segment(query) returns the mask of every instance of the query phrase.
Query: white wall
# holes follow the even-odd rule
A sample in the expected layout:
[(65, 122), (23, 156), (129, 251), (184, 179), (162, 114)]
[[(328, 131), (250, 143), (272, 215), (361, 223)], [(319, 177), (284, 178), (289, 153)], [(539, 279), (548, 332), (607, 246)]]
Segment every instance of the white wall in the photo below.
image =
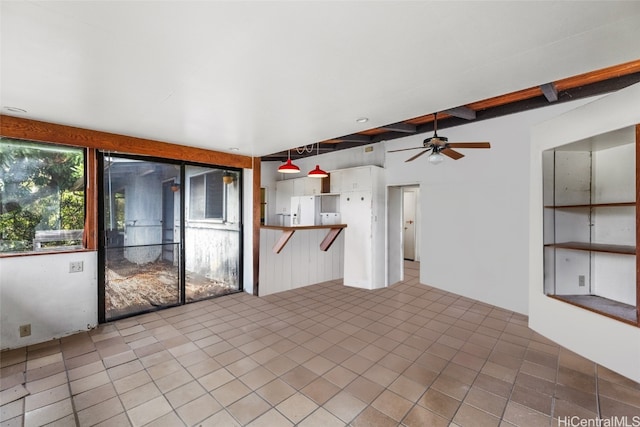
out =
[[(524, 314), (528, 313), (528, 251), (530, 132), (532, 125), (587, 102), (583, 100), (572, 103), (556, 105), (439, 131), (452, 142), (490, 141), (492, 149), (459, 149), (466, 156), (459, 160), (446, 159), (441, 165), (429, 165), (426, 155), (408, 163), (404, 160), (419, 152), (415, 150), (386, 154), (387, 185), (420, 184), (421, 231), (418, 238), (421, 255), (420, 282)], [(423, 139), (432, 134), (423, 134), (384, 143), (387, 150), (421, 146)]]
[(243, 290), (249, 294), (253, 294), (253, 282), (254, 278), (253, 269), (253, 193), (253, 169), (243, 169), (243, 215), (243, 251), (244, 255), (243, 260)]
[(547, 297), (543, 293), (543, 258), (541, 249), (543, 244), (542, 175), (541, 152), (547, 149), (607, 132), (640, 123), (640, 84), (636, 84), (538, 125), (533, 130), (530, 165), (529, 250), (530, 279), (529, 284), (529, 324), (531, 328), (575, 352), (636, 381), (640, 381), (640, 328), (635, 327)]
[[(97, 252), (76, 252), (72, 253), (0, 258), (0, 348), (4, 350), (42, 342), (91, 328), (97, 324)], [(69, 273), (69, 262), (83, 261), (83, 273)], [(19, 325), (31, 324), (31, 336), (19, 338)]]

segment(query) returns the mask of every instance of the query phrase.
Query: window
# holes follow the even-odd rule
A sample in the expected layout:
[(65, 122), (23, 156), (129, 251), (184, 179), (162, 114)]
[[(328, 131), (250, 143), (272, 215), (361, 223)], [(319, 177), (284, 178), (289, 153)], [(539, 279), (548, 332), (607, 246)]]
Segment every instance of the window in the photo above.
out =
[(190, 177), (190, 219), (196, 220), (201, 219), (210, 219), (225, 220), (224, 213), (225, 195), (222, 170), (216, 170), (211, 172)]
[(24, 252), (78, 248), (82, 247), (85, 213), (85, 161), (83, 149), (4, 138), (0, 138), (0, 253)]

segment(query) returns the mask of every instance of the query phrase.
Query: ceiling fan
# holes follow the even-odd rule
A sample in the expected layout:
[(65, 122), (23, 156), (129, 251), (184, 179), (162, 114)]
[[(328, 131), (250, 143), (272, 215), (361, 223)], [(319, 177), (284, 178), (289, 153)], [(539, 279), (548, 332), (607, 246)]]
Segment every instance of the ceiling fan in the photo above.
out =
[(433, 164), (440, 164), (444, 159), (444, 155), (456, 160), (457, 160), (465, 156), (452, 148), (479, 148), (486, 149), (490, 148), (490, 142), (467, 142), (449, 143), (447, 138), (442, 136), (438, 136), (437, 131), (437, 111), (434, 115), (434, 135), (431, 137), (424, 140), (422, 147), (417, 147), (388, 151), (390, 152), (394, 152), (419, 149), (423, 149), (425, 150), (405, 161), (406, 162), (410, 162), (432, 150), (432, 153), (429, 157), (429, 162)]

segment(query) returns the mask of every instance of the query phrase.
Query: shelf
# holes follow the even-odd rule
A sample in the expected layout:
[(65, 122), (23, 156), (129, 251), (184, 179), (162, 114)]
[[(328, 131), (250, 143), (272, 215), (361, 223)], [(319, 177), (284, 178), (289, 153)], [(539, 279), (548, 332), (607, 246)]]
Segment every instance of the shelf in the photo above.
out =
[(595, 295), (547, 295), (550, 297), (585, 309), (617, 319), (636, 326), (638, 321), (636, 307), (632, 305), (626, 304)]
[(619, 202), (615, 203), (607, 203), (589, 204), (567, 205), (549, 205), (543, 206), (546, 208), (560, 209), (577, 208), (587, 208), (610, 207), (631, 207), (636, 206), (636, 202)]
[(598, 252), (613, 253), (617, 254), (634, 255), (636, 254), (636, 246), (591, 243), (579, 242), (563, 242), (565, 243), (548, 244), (544, 247), (550, 247), (564, 249)]

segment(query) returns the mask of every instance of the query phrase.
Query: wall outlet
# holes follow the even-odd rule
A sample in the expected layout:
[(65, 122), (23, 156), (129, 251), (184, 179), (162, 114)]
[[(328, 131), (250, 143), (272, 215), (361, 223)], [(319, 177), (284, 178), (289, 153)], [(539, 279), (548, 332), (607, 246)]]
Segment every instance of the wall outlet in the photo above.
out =
[(579, 283), (579, 287), (584, 287), (585, 285), (585, 276), (583, 275), (579, 275)]
[(20, 337), (26, 337), (31, 335), (31, 324), (25, 324), (27, 325), (23, 325), (19, 326), (19, 331)]
[(83, 261), (77, 261), (73, 262), (70, 262), (69, 265), (69, 272), (72, 273), (82, 272), (83, 270)]

